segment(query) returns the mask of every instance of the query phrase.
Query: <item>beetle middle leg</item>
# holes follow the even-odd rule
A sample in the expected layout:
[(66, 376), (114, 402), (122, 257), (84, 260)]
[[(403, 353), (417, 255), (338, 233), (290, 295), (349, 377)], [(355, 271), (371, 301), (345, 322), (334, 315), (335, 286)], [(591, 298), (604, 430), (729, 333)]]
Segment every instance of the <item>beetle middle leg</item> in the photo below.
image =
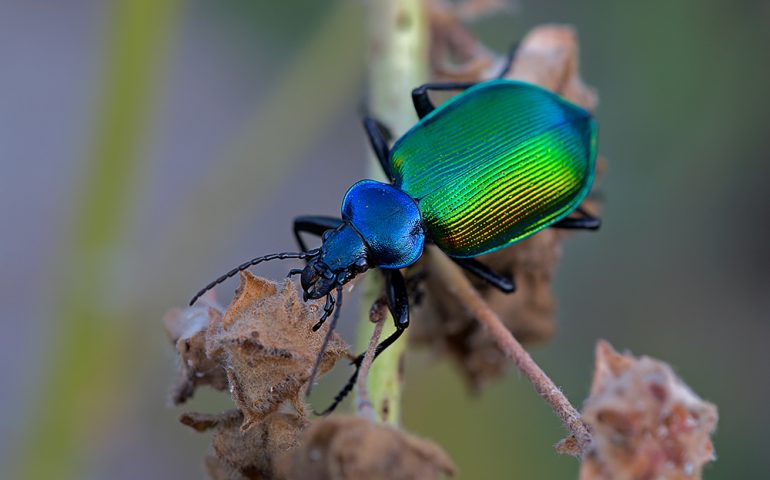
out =
[[(389, 310), (393, 318), (396, 329), (391, 335), (377, 345), (374, 354), (374, 360), (401, 336), (409, 324), (409, 312), (408, 295), (404, 278), (399, 269), (382, 269), (385, 279), (386, 298)], [(329, 407), (318, 415), (325, 415), (331, 413), (353, 389), (358, 378), (359, 370), (365, 354), (360, 354), (353, 361), (355, 370), (344, 387), (338, 393)]]
[(392, 181), (393, 177), (389, 161), (390, 152), (388, 143), (392, 140), (393, 136), (389, 129), (376, 119), (368, 116), (364, 118), (363, 123), (365, 129), (371, 146), (374, 151), (387, 178)]
[(550, 226), (553, 228), (570, 229), (598, 230), (601, 225), (601, 219), (590, 214), (580, 207), (578, 207), (575, 211), (580, 214), (580, 217), (564, 218)]
[(504, 293), (513, 293), (516, 289), (514, 280), (498, 273), (489, 268), (488, 266), (472, 258), (456, 258), (450, 257), (453, 261), (466, 270)]
[(326, 231), (338, 228), (343, 222), (340, 218), (324, 216), (299, 216), (294, 219), (293, 226), (293, 232), (298, 245), (303, 252), (308, 250), (300, 234), (302, 232), (317, 236), (321, 236)]
[[(412, 90), (412, 98), (414, 106), (419, 118), (423, 118), (435, 109), (435, 105), (431, 101), (428, 95), (429, 90), (439, 91), (456, 90), (464, 90), (475, 85), (480, 82), (440, 82), (438, 83), (426, 83)], [(502, 68), (499, 74), (494, 77), (497, 79), (503, 79), (509, 72), (513, 63), (518, 47), (518, 42), (512, 46), (507, 55)]]
[(435, 108), (428, 95), (428, 91), (433, 90), (437, 91), (456, 90), (463, 90), (476, 85), (476, 82), (451, 82), (447, 83), (426, 83), (412, 90), (412, 99), (414, 106), (420, 120), (433, 111)]

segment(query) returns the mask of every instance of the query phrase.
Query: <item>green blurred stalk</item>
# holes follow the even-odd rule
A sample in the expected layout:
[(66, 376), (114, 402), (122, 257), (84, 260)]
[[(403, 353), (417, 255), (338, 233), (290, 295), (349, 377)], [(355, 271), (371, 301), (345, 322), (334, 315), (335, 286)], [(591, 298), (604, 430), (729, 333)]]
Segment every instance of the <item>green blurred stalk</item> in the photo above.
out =
[(81, 176), (80, 194), (72, 223), (72, 237), (63, 245), (56, 277), (58, 292), (56, 296), (53, 344), (38, 396), (33, 402), (27, 430), (11, 479), (80, 478), (91, 449), (97, 449), (110, 416), (118, 410), (123, 397), (130, 394), (120, 374), (127, 361), (129, 314), (117, 301), (127, 259), (123, 257), (129, 232), (134, 223), (133, 199), (141, 176), (143, 147), (154, 108), (153, 95), (179, 8), (177, 0), (119, 0), (110, 4), (104, 64), (103, 84), (89, 157)]
[[(390, 128), (395, 137), (405, 133), (417, 120), (411, 100), (410, 92), (416, 86), (426, 82), (428, 77), (428, 49), (429, 35), (427, 18), (423, 0), (380, 0), (367, 3), (369, 99), (369, 113)], [(369, 371), (368, 392), (375, 414), (384, 422), (396, 425), (400, 422), (401, 406), (401, 375), (399, 366), (407, 343), (406, 334), (380, 356)], [(372, 335), (373, 327), (369, 319), (370, 306), (383, 292), (381, 277), (370, 274), (363, 281), (358, 346), (365, 349)], [(374, 157), (370, 156), (368, 171), (370, 178), (385, 180), (381, 167)], [(389, 314), (386, 320), (389, 327), (384, 330), (382, 339), (393, 332), (392, 319)]]

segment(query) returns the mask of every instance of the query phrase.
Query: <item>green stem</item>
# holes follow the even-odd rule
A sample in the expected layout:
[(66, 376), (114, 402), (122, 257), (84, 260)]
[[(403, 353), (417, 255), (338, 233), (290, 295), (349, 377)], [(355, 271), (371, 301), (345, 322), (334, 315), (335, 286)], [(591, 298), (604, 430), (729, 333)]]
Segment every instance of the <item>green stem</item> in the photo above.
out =
[(127, 370), (130, 360), (126, 338), (133, 318), (119, 301), (126, 262), (127, 241), (134, 217), (132, 198), (142, 180), (143, 150), (155, 106), (153, 92), (166, 63), (165, 56), (180, 4), (177, 0), (123, 0), (110, 4), (110, 20), (104, 60), (103, 88), (94, 126), (94, 136), (86, 165), (80, 176), (78, 207), (71, 222), (73, 234), (59, 256), (62, 260), (55, 278), (57, 288), (53, 342), (42, 384), (32, 406), (27, 428), (9, 479), (80, 478), (93, 448), (98, 448), (99, 437), (109, 428), (127, 394), (126, 379), (119, 372)]
[[(368, 4), (368, 43), (369, 113), (384, 123), (397, 136), (407, 131), (417, 120), (411, 101), (410, 91), (416, 86), (426, 81), (428, 76), (428, 24), (423, 0), (377, 0)], [(402, 380), (399, 367), (407, 339), (403, 337), (377, 359), (370, 369), (368, 387), (369, 398), (379, 419), (387, 423), (395, 425), (399, 424)], [(364, 349), (371, 337), (373, 327), (369, 319), (370, 306), (382, 293), (382, 277), (371, 274), (364, 279), (358, 345)], [(370, 156), (368, 171), (370, 178), (385, 180), (376, 159)], [(392, 320), (386, 319), (389, 327), (383, 334), (383, 339), (392, 332)]]

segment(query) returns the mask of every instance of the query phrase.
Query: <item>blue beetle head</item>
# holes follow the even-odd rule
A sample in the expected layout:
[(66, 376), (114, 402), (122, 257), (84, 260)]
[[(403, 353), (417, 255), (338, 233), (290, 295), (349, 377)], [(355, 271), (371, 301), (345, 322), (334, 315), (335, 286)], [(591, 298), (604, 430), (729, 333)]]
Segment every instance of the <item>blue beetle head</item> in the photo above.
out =
[(402, 268), (415, 263), (422, 253), (425, 241), (425, 235), (420, 212), (415, 200), (394, 186), (370, 180), (363, 180), (353, 185), (346, 194), (342, 206), (342, 223), (338, 228), (326, 231), (322, 237), (323, 243), (317, 255), (310, 259), (301, 274), (301, 283), (306, 299), (317, 299), (329, 294), (335, 288), (348, 282), (356, 275), (372, 267), (387, 268)]
[(318, 254), (309, 260), (307, 265), (302, 271), (300, 278), (301, 285), (304, 292), (305, 299), (316, 299), (324, 297), (337, 287), (343, 285), (359, 274), (371, 267), (368, 260), (368, 248), (357, 232), (347, 224), (343, 224), (339, 228), (325, 232), (322, 238), (323, 242)]

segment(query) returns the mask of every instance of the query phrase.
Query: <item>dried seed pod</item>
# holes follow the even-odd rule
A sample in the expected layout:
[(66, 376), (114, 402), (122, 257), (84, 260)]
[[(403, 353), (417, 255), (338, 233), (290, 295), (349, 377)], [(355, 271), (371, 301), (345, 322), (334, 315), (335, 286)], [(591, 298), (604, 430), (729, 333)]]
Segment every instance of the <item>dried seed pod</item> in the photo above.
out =
[(305, 433), (300, 446), (282, 460), (279, 469), (288, 480), (352, 480), (365, 479), (370, 480), (413, 479), (427, 480), (440, 478), (441, 474), (454, 475), (455, 468), (446, 453), (437, 445), (386, 425), (373, 423), (363, 418), (350, 416), (334, 416), (315, 421)]
[(243, 431), (240, 427), (243, 421), (243, 414), (236, 409), (217, 415), (186, 413), (180, 418), (181, 422), (199, 431), (215, 429), (212, 444), (212, 452), (206, 457), (205, 464), (210, 476), (216, 480), (255, 479), (276, 479), (283, 478), (275, 470), (277, 460), (298, 445), (300, 436), (310, 422), (296, 415), (280, 413), (273, 413), (247, 431)]
[(222, 316), (222, 307), (217, 304), (213, 291), (201, 298), (199, 305), (182, 309), (175, 308), (166, 313), (163, 320), (167, 336), (174, 345), (179, 356), (180, 378), (172, 392), (172, 400), (174, 404), (180, 404), (192, 397), (196, 388), (202, 385), (209, 385), (218, 390), (226, 390), (228, 383), (224, 368), (217, 362), (209, 358), (206, 354), (206, 331), (211, 321), (220, 321)]
[[(516, 293), (506, 295), (471, 277), (474, 284), (491, 307), (502, 319), (520, 342), (528, 344), (544, 341), (554, 333), (556, 304), (552, 291), (552, 277), (561, 254), (561, 241), (571, 234), (564, 230), (546, 229), (512, 246), (478, 258), (499, 273), (514, 278), (517, 288)], [(414, 323), (409, 337), (412, 342), (429, 344), (441, 352), (447, 352), (454, 358), (472, 387), (479, 388), (487, 381), (497, 377), (508, 368), (508, 362), (496, 344), (456, 300), (441, 279), (424, 272), (426, 276), (426, 296), (423, 309), (415, 313), (420, 318)], [(535, 83), (558, 93), (567, 99), (590, 110), (598, 104), (595, 92), (584, 84), (578, 73), (578, 44), (573, 30), (568, 26), (546, 25), (534, 29), (520, 42), (511, 70), (506, 77)], [(489, 52), (463, 26), (446, 2), (436, 0), (429, 3), (433, 30), (432, 51), (440, 52), (432, 56), (434, 71), (445, 81), (485, 80), (496, 73), (498, 62), (490, 61)], [(599, 203), (591, 196), (581, 205), (591, 214), (598, 215)], [(597, 176), (605, 167), (601, 158), (597, 164)], [(451, 59), (460, 60), (460, 64), (448, 64)]]
[[(301, 391), (308, 380), (329, 324), (314, 333), (310, 328), (320, 317), (320, 306), (318, 302), (305, 303), (299, 297), (294, 284), (287, 280), (281, 285), (254, 276), (247, 272), (241, 272), (241, 285), (224, 316), (211, 322), (207, 334), (207, 355), (225, 366), (233, 400), (244, 415), (244, 429), (278, 409), (284, 401), (290, 401), (297, 412), (304, 415), (304, 406), (300, 400)], [(327, 373), (340, 358), (351, 356), (345, 343), (335, 332), (322, 359), (319, 374)]]
[(583, 413), (584, 421), (592, 428), (593, 440), (582, 466), (580, 476), (582, 480), (612, 480), (652, 479), (689, 480), (701, 478), (701, 467), (715, 458), (710, 436), (717, 424), (717, 410), (714, 405), (699, 398), (665, 363), (645, 356), (635, 357), (629, 354), (618, 354), (607, 342), (601, 341), (597, 343), (595, 372), (590, 397), (586, 400)]

